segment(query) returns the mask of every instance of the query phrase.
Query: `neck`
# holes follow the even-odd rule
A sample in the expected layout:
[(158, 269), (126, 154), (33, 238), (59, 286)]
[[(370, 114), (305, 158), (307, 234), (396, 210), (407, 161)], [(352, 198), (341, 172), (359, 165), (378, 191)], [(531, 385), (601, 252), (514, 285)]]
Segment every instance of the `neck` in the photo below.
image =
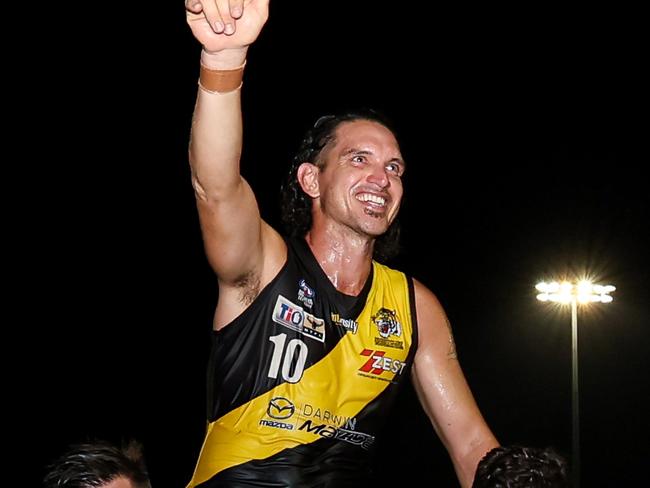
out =
[(312, 228), (305, 237), (307, 242), (320, 265), (336, 289), (345, 294), (356, 296), (363, 288), (370, 273), (372, 262), (374, 239), (365, 236), (353, 235), (344, 235), (331, 229), (321, 232), (316, 232)]

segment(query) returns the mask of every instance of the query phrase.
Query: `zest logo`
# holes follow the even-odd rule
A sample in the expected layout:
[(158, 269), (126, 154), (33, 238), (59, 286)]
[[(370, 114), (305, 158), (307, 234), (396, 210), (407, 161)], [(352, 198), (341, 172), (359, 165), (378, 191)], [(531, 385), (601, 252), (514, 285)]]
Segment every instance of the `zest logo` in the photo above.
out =
[(366, 356), (370, 358), (359, 368), (359, 371), (372, 374), (379, 375), (386, 371), (401, 375), (406, 365), (406, 363), (398, 359), (394, 359), (386, 356), (386, 351), (365, 349), (359, 354), (362, 356)]

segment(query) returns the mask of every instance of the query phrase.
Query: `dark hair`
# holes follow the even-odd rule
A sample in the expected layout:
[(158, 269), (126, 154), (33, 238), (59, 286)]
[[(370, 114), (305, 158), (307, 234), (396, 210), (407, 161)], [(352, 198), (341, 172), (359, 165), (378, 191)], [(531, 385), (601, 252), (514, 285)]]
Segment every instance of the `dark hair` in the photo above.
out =
[[(298, 181), (297, 174), (299, 166), (304, 162), (310, 162), (320, 167), (324, 164), (320, 159), (323, 148), (330, 142), (334, 140), (336, 130), (341, 123), (359, 120), (368, 120), (381, 124), (395, 134), (394, 130), (386, 117), (375, 110), (363, 109), (334, 115), (328, 115), (320, 117), (305, 135), (296, 154), (293, 158), (287, 178), (282, 186), (281, 217), (287, 234), (292, 237), (303, 237), (308, 231), (312, 224), (312, 217), (311, 213), (312, 203), (310, 198), (302, 189)], [(386, 232), (376, 239), (374, 250), (374, 258), (383, 261), (395, 256), (399, 250), (400, 225), (396, 218)]]
[(71, 446), (68, 451), (48, 467), (48, 472), (44, 479), (44, 488), (91, 488), (100, 487), (120, 477), (128, 479), (138, 488), (150, 488), (150, 484), (147, 471), (143, 459), (141, 446), (133, 440), (120, 449), (105, 441), (96, 441)]
[(551, 448), (540, 448), (516, 446), (502, 446), (493, 449), (486, 454), (479, 463), (472, 488), (568, 488), (567, 465), (566, 460)]

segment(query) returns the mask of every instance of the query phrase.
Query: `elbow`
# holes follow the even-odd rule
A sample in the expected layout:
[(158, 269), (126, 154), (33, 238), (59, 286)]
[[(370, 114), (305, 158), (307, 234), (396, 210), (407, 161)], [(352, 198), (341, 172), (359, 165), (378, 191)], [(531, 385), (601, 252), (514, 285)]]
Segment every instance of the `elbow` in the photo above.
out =
[(211, 160), (199, 157), (191, 150), (190, 155), (191, 183), (197, 200), (204, 202), (216, 202), (230, 197), (232, 193), (240, 190), (242, 181), (241, 175), (239, 173), (239, 159), (231, 160)]
[(194, 190), (195, 196), (198, 201), (204, 203), (217, 203), (225, 201), (230, 201), (240, 195), (243, 188), (243, 179), (238, 175), (233, 179), (222, 176), (219, 178), (202, 178), (196, 171), (192, 171), (191, 183)]
[(208, 202), (208, 196), (204, 186), (201, 183), (194, 172), (193, 172), (191, 180), (195, 195), (196, 199), (203, 202)]

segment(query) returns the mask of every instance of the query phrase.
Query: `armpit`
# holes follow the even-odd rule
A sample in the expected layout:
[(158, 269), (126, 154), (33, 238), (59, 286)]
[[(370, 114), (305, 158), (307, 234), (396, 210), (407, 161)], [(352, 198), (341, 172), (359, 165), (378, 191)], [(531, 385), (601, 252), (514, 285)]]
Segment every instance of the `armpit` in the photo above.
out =
[(239, 291), (239, 301), (245, 306), (250, 305), (258, 295), (260, 291), (260, 276), (258, 272), (250, 271), (235, 280), (235, 286)]

